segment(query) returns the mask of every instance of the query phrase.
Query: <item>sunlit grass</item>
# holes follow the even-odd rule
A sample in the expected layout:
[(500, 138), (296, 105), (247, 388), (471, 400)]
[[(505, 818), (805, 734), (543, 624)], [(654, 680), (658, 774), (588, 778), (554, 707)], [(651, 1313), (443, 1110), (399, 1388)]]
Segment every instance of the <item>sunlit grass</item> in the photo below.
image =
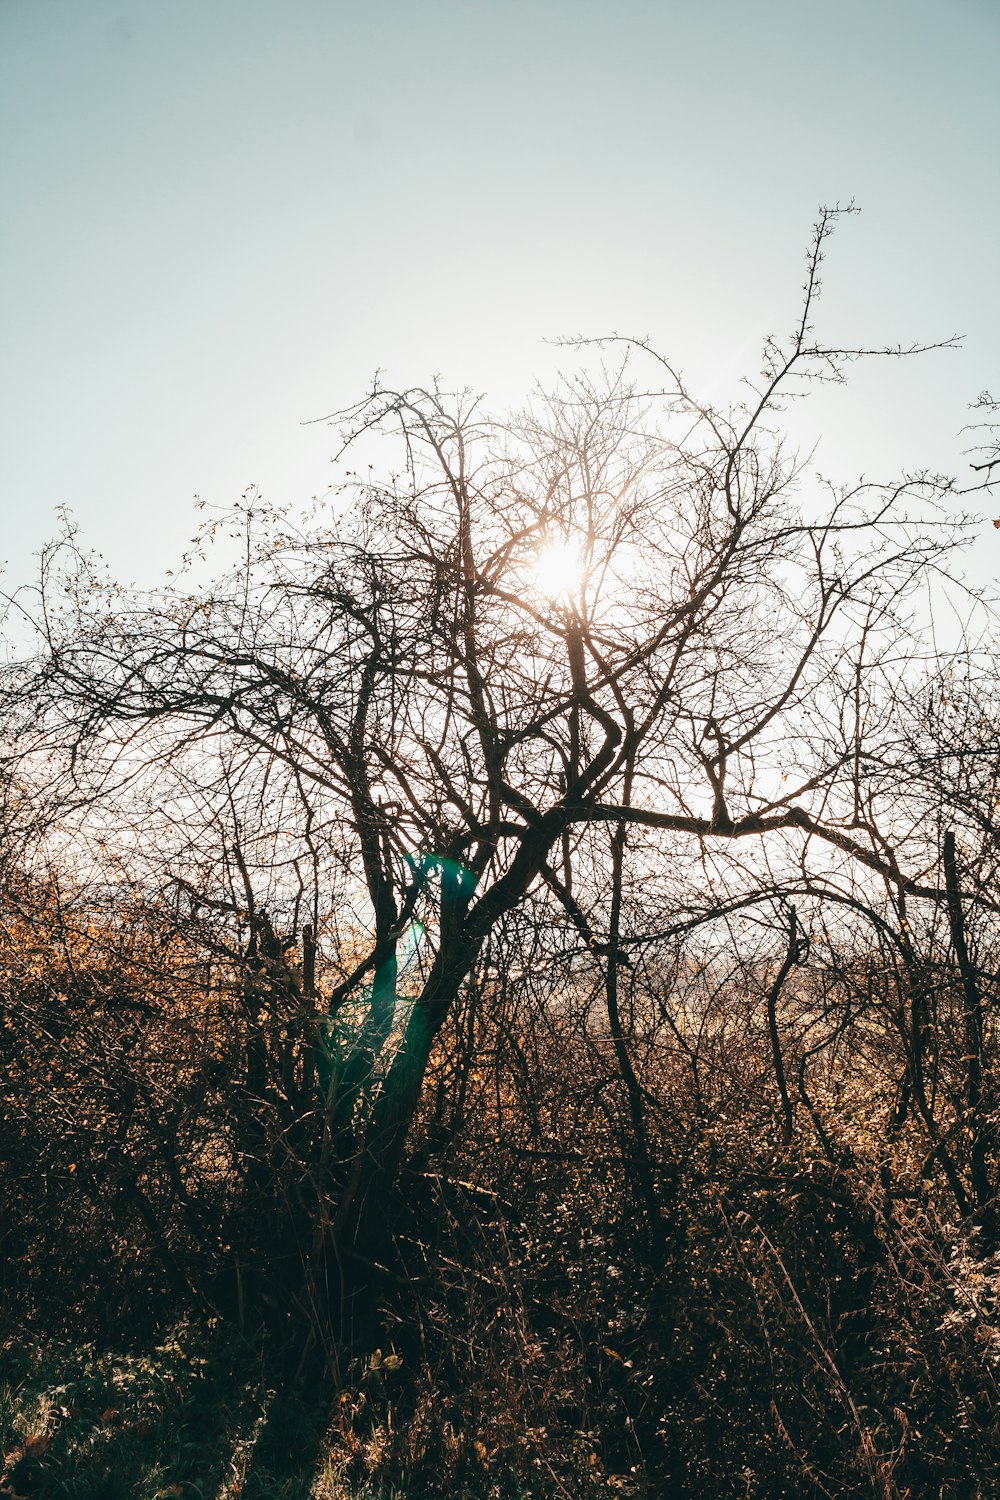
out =
[(371, 1389), (371, 1369), (359, 1369), (356, 1387), (349, 1394), (305, 1388), (292, 1391), (262, 1378), (259, 1352), (233, 1346), (223, 1331), (183, 1324), (149, 1352), (102, 1353), (89, 1346), (11, 1337), (0, 1344), (0, 1500), (185, 1500), (412, 1500), (446, 1493), (455, 1500), (523, 1500), (532, 1491), (470, 1434), (452, 1433), (447, 1474), (427, 1471), (424, 1424), (402, 1431), (390, 1405), (383, 1410), (378, 1374)]
[(0, 1391), (0, 1495), (57, 1496), (72, 1500), (166, 1500), (183, 1496), (228, 1500), (253, 1495), (305, 1500), (311, 1494), (316, 1444), (299, 1452), (274, 1443), (265, 1463), (258, 1466), (256, 1449), (269, 1416), (271, 1393), (260, 1388), (245, 1354), (232, 1355), (221, 1339), (214, 1349), (203, 1332), (183, 1325), (155, 1348), (143, 1353), (97, 1353), (93, 1348), (8, 1338), (0, 1353), (3, 1375)]

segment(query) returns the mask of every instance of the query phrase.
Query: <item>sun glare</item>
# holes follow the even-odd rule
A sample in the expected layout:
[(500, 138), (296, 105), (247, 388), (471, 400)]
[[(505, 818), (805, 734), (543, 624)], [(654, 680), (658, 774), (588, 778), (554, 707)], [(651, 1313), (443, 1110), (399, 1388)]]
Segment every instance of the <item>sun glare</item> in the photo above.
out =
[(544, 543), (537, 552), (533, 570), (533, 580), (536, 588), (547, 597), (554, 600), (565, 598), (578, 590), (582, 581), (585, 565), (582, 551), (578, 543), (570, 538), (561, 538)]

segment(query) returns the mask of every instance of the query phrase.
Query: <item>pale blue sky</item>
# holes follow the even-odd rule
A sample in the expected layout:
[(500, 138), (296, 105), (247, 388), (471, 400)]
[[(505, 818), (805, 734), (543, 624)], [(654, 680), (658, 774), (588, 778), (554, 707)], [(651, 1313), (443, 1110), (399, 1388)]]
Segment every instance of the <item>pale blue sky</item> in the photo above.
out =
[(875, 342), (967, 335), (964, 349), (907, 366), (874, 366), (797, 418), (803, 439), (823, 435), (818, 461), (831, 476), (959, 465), (966, 408), (984, 386), (1000, 387), (1000, 171), (1000, 4), (995, 0), (760, 0), (532, 0), (270, 0), (0, 0), (0, 148), (2, 159), (0, 482), (8, 583), (21, 582), (65, 503), (118, 572), (152, 582), (194, 531), (193, 494), (224, 504), (255, 481), (275, 500), (305, 501), (329, 480), (330, 430), (299, 425), (359, 395), (377, 366), (401, 383), (442, 377), (513, 401), (557, 359), (540, 339), (574, 332), (647, 334), (720, 399), (768, 331), (786, 329), (794, 314), (806, 239), (818, 203), (856, 198), (864, 213), (838, 233), (827, 268), (821, 327), (837, 340)]

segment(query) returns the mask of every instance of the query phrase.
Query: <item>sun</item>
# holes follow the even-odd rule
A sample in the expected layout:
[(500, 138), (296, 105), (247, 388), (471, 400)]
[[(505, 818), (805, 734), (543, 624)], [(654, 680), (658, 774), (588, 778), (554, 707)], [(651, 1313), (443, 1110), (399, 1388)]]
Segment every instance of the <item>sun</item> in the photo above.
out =
[(536, 552), (532, 574), (533, 582), (538, 591), (552, 600), (564, 599), (579, 591), (585, 572), (585, 561), (581, 547), (574, 539), (566, 537), (549, 540), (542, 544)]

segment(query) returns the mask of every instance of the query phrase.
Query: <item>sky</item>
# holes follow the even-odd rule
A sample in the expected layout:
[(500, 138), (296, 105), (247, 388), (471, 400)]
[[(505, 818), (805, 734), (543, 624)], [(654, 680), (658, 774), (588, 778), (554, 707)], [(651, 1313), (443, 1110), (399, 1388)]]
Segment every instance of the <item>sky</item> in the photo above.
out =
[[(818, 331), (835, 343), (905, 343), (965, 335), (961, 349), (867, 366), (794, 416), (795, 434), (830, 478), (888, 477), (903, 468), (968, 472), (961, 427), (984, 387), (1000, 395), (1000, 128), (1000, 3), (980, 0), (408, 0), (0, 0), (0, 551), (8, 590), (28, 581), (65, 505), (118, 576), (152, 584), (180, 557), (198, 522), (193, 496), (225, 506), (255, 483), (271, 501), (302, 505), (330, 482), (334, 432), (309, 422), (362, 395), (377, 368), (395, 383), (470, 386), (506, 408), (571, 360), (545, 340), (616, 331), (650, 337), (709, 399), (726, 402), (767, 335), (794, 322), (809, 231), (819, 205), (854, 200), (863, 212), (841, 225), (828, 257)], [(975, 582), (997, 578), (1000, 542), (986, 524), (967, 562)]]

